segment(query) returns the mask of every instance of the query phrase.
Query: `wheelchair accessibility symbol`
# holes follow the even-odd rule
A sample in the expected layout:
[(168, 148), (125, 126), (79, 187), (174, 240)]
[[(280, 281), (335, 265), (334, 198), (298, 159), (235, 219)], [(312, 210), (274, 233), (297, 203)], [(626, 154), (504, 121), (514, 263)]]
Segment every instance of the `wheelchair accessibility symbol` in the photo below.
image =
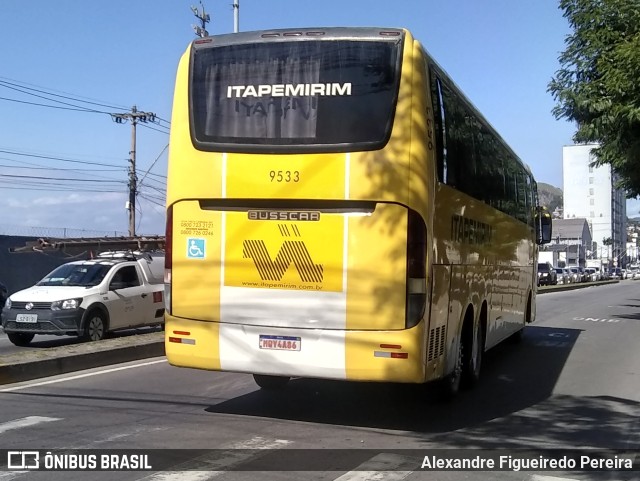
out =
[(194, 259), (204, 259), (206, 250), (205, 249), (205, 239), (199, 238), (187, 238), (187, 258)]

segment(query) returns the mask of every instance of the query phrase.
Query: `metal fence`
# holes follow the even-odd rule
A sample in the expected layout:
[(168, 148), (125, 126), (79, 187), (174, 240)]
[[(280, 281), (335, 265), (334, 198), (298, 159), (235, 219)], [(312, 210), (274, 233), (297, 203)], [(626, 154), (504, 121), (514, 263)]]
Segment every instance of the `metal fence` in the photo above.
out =
[(11, 236), (37, 237), (56, 238), (60, 238), (97, 237), (116, 237), (127, 236), (128, 232), (116, 231), (110, 231), (90, 230), (73, 228), (59, 227), (16, 226), (10, 225), (4, 225), (0, 224), (0, 235)]

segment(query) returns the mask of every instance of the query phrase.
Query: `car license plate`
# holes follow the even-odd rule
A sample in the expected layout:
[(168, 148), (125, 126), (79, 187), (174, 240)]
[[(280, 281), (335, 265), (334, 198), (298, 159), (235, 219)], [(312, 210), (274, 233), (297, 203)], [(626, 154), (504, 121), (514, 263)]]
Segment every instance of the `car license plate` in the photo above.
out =
[(281, 336), (259, 335), (259, 345), (260, 349), (274, 350), (301, 351), (301, 337)]
[(36, 323), (38, 318), (38, 314), (17, 314), (16, 317), (16, 322), (31, 323)]

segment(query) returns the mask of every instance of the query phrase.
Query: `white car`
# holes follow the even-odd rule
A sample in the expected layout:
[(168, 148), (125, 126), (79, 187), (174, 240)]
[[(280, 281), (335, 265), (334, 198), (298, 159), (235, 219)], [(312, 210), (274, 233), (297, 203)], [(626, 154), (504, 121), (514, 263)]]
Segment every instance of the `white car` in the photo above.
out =
[(29, 345), (36, 334), (75, 335), (94, 341), (102, 339), (107, 332), (119, 329), (164, 324), (164, 290), (163, 279), (164, 255), (144, 253), (105, 253), (92, 260), (70, 262), (55, 269), (34, 286), (14, 293), (6, 301), (1, 315), (2, 326), (10, 341), (19, 346)]

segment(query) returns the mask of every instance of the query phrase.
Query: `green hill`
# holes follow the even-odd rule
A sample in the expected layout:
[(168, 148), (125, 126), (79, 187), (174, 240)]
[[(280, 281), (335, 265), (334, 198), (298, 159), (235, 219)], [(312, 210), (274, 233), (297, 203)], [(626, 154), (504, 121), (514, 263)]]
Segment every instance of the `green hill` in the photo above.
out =
[(545, 183), (540, 182), (538, 185), (538, 191), (539, 201), (540, 205), (546, 207), (552, 213), (557, 207), (563, 208), (563, 193), (561, 189)]

